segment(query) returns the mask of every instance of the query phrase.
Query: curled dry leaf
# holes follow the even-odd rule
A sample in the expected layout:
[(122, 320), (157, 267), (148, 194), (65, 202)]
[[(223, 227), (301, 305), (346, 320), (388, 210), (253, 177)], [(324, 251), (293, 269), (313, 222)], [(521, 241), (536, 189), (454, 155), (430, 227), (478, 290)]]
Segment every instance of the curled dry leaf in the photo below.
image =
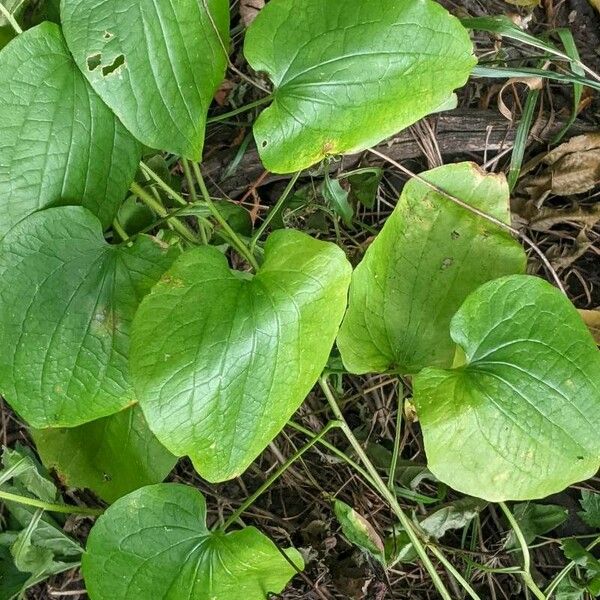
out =
[(243, 23), (247, 27), (252, 23), (258, 14), (261, 9), (265, 7), (265, 0), (241, 0), (240, 5), (240, 15)]
[(527, 179), (524, 183), (524, 188), (528, 195), (536, 202), (542, 202), (549, 194), (562, 195), (570, 195), (584, 193), (594, 188), (600, 181), (600, 131), (575, 137), (551, 151), (539, 161), (549, 167), (539, 175)]

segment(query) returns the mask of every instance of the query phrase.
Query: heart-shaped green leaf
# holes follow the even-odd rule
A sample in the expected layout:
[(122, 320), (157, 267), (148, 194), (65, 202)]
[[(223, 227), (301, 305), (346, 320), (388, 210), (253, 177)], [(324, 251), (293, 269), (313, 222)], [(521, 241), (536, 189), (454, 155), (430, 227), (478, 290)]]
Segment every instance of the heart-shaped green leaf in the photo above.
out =
[(46, 22), (20, 35), (0, 53), (0, 238), (12, 226), (32, 212), (53, 204), (81, 204), (97, 215), (105, 228), (110, 224), (134, 177), (142, 149), (86, 82), (73, 62), (58, 26)]
[(130, 247), (109, 246), (103, 239), (101, 223), (86, 209), (79, 207), (61, 207), (34, 213), (10, 230), (0, 246), (0, 391), (13, 408), (33, 427), (71, 427), (109, 415), (135, 402), (128, 372), (129, 328), (140, 300), (170, 265), (177, 254), (176, 250), (164, 248), (148, 236), (139, 236)]
[[(161, 484), (140, 489), (119, 500), (100, 517), (91, 531), (82, 563), (83, 574), (91, 600), (148, 600), (152, 599), (177, 600), (265, 600), (269, 593), (280, 593), (296, 572), (272, 542), (256, 529), (251, 527), (228, 534), (218, 531), (211, 532), (206, 525), (206, 504), (203, 496), (193, 488), (175, 484)], [(289, 549), (285, 553), (298, 569), (303, 569), (303, 561), (297, 550)]]
[(229, 3), (225, 0), (182, 0), (164, 2), (154, 0), (62, 0), (61, 15), (64, 34), (76, 62), (95, 90), (135, 137), (147, 146), (176, 153), (191, 159), (199, 159), (202, 151), (207, 112), (215, 91), (223, 79), (227, 61), (226, 51), (229, 43)]
[(161, 482), (175, 466), (176, 458), (161, 445), (149, 429), (138, 405), (112, 415), (74, 428), (57, 428), (31, 431), (38, 452), (45, 466), (56, 470), (65, 485), (78, 488), (89, 488), (108, 502), (113, 502), (122, 496), (143, 486)]
[[(353, 373), (394, 371), (402, 374), (415, 373), (427, 366), (450, 367), (454, 356), (455, 346), (449, 334), (449, 322), (467, 296), (485, 282), (506, 275), (525, 272), (526, 256), (522, 248), (507, 232), (459, 206), (421, 181), (414, 179), (407, 183), (396, 207), (353, 275), (348, 309), (338, 337), (338, 345), (346, 368)], [(486, 174), (473, 164), (463, 163), (439, 168), (420, 175), (429, 183), (504, 222), (509, 223), (509, 190), (504, 176)]]
[(244, 52), (254, 70), (267, 72), (274, 85), (273, 103), (259, 117), (254, 127), (254, 133), (263, 163), (269, 171), (280, 173), (292, 172), (308, 167), (329, 155), (356, 152), (371, 146), (433, 112), (447, 108), (454, 100), (453, 91), (465, 84), (475, 61), (469, 35), (460, 22), (433, 0), (353, 0), (351, 7), (346, 0), (270, 0), (247, 31)]
[(425, 369), (414, 379), (414, 398), (423, 432), (429, 468), (439, 479), (461, 492), (493, 501), (541, 498), (560, 491), (572, 483), (594, 476), (600, 464), (600, 355), (590, 334), (569, 300), (544, 280), (526, 276), (511, 276), (487, 283), (469, 296), (452, 321), (450, 333), (466, 354), (466, 364), (453, 370)]
[(351, 269), (342, 251), (333, 244), (316, 240), (298, 231), (286, 230), (272, 233), (265, 247), (265, 260), (258, 274), (251, 278), (230, 270), (224, 256), (215, 248), (199, 248), (182, 255), (141, 304), (134, 322), (131, 353), (131, 368), (138, 397), (149, 425), (162, 443), (177, 456), (189, 455), (199, 473), (209, 481), (221, 481), (240, 475), (282, 428), (307, 395), (325, 366), (345, 309)]

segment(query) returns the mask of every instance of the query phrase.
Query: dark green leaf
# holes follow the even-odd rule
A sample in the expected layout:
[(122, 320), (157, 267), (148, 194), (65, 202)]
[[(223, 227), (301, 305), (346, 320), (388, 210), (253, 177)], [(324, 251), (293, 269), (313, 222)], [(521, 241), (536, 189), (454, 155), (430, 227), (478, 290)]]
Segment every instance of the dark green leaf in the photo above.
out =
[(2, 454), (2, 463), (3, 467), (0, 473), (0, 485), (10, 480), (13, 480), (13, 485), (17, 485), (36, 497), (47, 502), (51, 503), (55, 502), (58, 494), (56, 487), (41, 471), (40, 466), (27, 448), (26, 449), (18, 443), (14, 449), (4, 448)]
[[(226, 258), (217, 250), (209, 247), (195, 249), (181, 256), (141, 305), (135, 318), (131, 356), (131, 365), (138, 397), (149, 425), (162, 443), (177, 456), (189, 455), (199, 473), (210, 481), (226, 480), (241, 474), (282, 428), (307, 395), (326, 363), (345, 308), (351, 268), (342, 251), (335, 245), (315, 240), (298, 231), (280, 230), (271, 235), (265, 247), (265, 261), (255, 277), (229, 270)], [(168, 335), (157, 335), (157, 331), (169, 331)]]
[(328, 175), (326, 175), (323, 182), (322, 191), (323, 196), (335, 214), (340, 217), (343, 222), (346, 226), (351, 226), (354, 213), (354, 211), (348, 200), (348, 192), (340, 184), (338, 180), (332, 178)]
[(373, 145), (431, 113), (447, 108), (456, 102), (452, 91), (464, 85), (475, 62), (471, 40), (459, 21), (438, 4), (430, 0), (415, 2), (411, 0), (354, 0), (350, 9), (347, 0), (271, 0), (259, 14), (247, 31), (244, 52), (254, 70), (266, 72), (275, 86), (273, 102), (259, 117), (254, 127), (254, 133), (262, 160), (268, 170), (277, 173), (294, 172), (311, 166), (327, 156), (360, 151)]
[(165, 150), (196, 160), (201, 156), (207, 112), (215, 91), (222, 81), (227, 63), (227, 50), (229, 43), (229, 3), (225, 0), (180, 0), (176, 2), (104, 0), (62, 0), (61, 13), (64, 35), (76, 62), (95, 90), (135, 137), (149, 147)]
[(452, 320), (451, 335), (464, 352), (466, 363), (452, 370), (424, 369), (414, 380), (414, 399), (423, 433), (429, 469), (440, 479), (456, 490), (492, 501), (540, 498), (558, 492), (573, 483), (593, 476), (600, 466), (600, 354), (590, 333), (569, 300), (544, 280), (527, 276), (511, 276), (487, 283), (470, 295)]
[[(513, 507), (513, 514), (519, 525), (525, 539), (528, 544), (534, 541), (536, 537), (542, 535), (551, 531), (566, 521), (568, 517), (568, 512), (565, 508), (555, 505), (532, 503), (528, 502), (518, 504)], [(505, 545), (506, 548), (519, 548), (519, 543), (513, 530), (508, 535)]]
[[(338, 345), (346, 368), (353, 373), (393, 371), (403, 374), (415, 373), (427, 366), (451, 367), (456, 347), (449, 334), (450, 320), (465, 298), (480, 285), (492, 279), (505, 275), (524, 272), (526, 257), (522, 247), (500, 228), (458, 206), (420, 181), (414, 179), (407, 183), (396, 208), (354, 272), (350, 289), (349, 306), (338, 337)], [(421, 175), (424, 179), (472, 206), (508, 223), (509, 191), (504, 177), (486, 174), (472, 163), (443, 166)]]
[(161, 482), (174, 467), (176, 460), (156, 439), (148, 428), (140, 408), (136, 406), (96, 421), (75, 428), (35, 430), (31, 432), (44, 464), (58, 472), (64, 484), (73, 487), (91, 489), (107, 502), (113, 502), (120, 497), (143, 486)]
[(580, 503), (583, 510), (579, 514), (583, 521), (591, 527), (600, 529), (600, 493), (594, 492), (587, 490), (583, 490)]
[(0, 238), (12, 226), (32, 212), (49, 205), (64, 204), (81, 204), (98, 216), (104, 228), (110, 224), (133, 179), (142, 149), (81, 76), (69, 53), (59, 28), (52, 23), (45, 23), (22, 34), (0, 53)]
[[(204, 497), (191, 487), (173, 484), (163, 484), (143, 488), (119, 500), (100, 517), (91, 531), (82, 567), (87, 589), (92, 600), (147, 600), (156, 598), (178, 600), (185, 598), (197, 600), (265, 600), (268, 592), (280, 593), (296, 572), (271, 541), (253, 527), (227, 534), (217, 531), (211, 532), (206, 525), (206, 507)], [(304, 568), (302, 558), (293, 548), (285, 552), (298, 569)]]
[(383, 174), (383, 169), (377, 168), (365, 168), (347, 177), (351, 186), (350, 193), (350, 197), (357, 202), (370, 209), (374, 207), (379, 187)]
[(177, 255), (177, 250), (164, 248), (150, 237), (140, 236), (129, 246), (109, 246), (103, 238), (101, 224), (90, 212), (79, 206), (50, 209), (31, 215), (11, 230), (0, 245), (0, 342), (3, 350), (0, 356), (0, 390), (12, 407), (34, 428), (75, 426), (119, 411), (137, 400), (130, 385), (128, 370), (129, 328), (139, 302)]

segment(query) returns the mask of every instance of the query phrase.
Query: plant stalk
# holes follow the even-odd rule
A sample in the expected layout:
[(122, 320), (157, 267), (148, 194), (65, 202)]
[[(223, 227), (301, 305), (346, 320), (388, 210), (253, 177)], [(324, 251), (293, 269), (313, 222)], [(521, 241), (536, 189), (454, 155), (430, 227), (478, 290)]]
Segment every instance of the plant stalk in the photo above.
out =
[(207, 119), (206, 123), (210, 124), (226, 120), (230, 118), (249, 111), (255, 108), (266, 104), (272, 100), (272, 96), (269, 95), (260, 99), (245, 105), (239, 108), (229, 112), (213, 117)]
[(89, 516), (100, 516), (105, 511), (102, 509), (97, 509), (86, 507), (82, 507), (71, 505), (49, 503), (36, 499), (18, 495), (3, 491), (0, 490), (0, 500), (8, 501), (41, 509), (51, 512), (67, 514), (79, 514)]
[(257, 243), (272, 220), (281, 209), (297, 181), (302, 171), (297, 171), (293, 176), (288, 183), (282, 194), (265, 218), (263, 222), (251, 240), (250, 249), (253, 253)]
[(166, 219), (169, 225), (186, 240), (196, 245), (197, 241), (195, 234), (183, 223), (174, 217), (170, 217), (168, 212), (160, 203), (141, 187), (138, 183), (135, 182), (130, 186), (130, 190), (150, 208), (160, 216)]
[[(189, 162), (187, 159), (183, 158), (182, 160), (182, 164), (188, 188), (189, 193), (194, 204), (198, 200), (196, 192), (195, 183), (191, 170)], [(204, 245), (208, 245), (208, 236), (206, 231), (205, 224), (202, 219), (198, 219), (198, 223), (200, 234), (201, 240)]]
[(202, 175), (199, 167), (196, 162), (192, 162), (192, 168), (204, 200), (212, 215), (229, 237), (234, 247), (247, 261), (255, 271), (259, 271), (259, 266), (253, 254), (231, 227), (215, 205), (211, 198)]
[(353, 433), (346, 421), (329, 386), (327, 376), (323, 375), (320, 379), (319, 383), (335, 417), (341, 424), (342, 430), (368, 472), (377, 488), (378, 493), (386, 500), (403, 527), (440, 595), (443, 600), (452, 600), (451, 596), (430, 559), (411, 521), (399, 504), (393, 493), (389, 490)]
[(4, 6), (3, 2), (0, 1), (0, 13), (6, 18), (8, 22), (17, 34), (23, 33), (23, 30), (18, 23), (11, 12)]
[(335, 428), (341, 427), (341, 423), (337, 421), (330, 421), (327, 425), (306, 444), (295, 453), (270, 476), (254, 493), (245, 500), (242, 504), (224, 523), (222, 529), (225, 530), (235, 523), (241, 516), (265, 491), (269, 489), (278, 478), (296, 461), (307, 451), (323, 438), (329, 431)]
[(531, 574), (531, 561), (528, 546), (521, 529), (517, 521), (507, 506), (504, 502), (500, 502), (499, 505), (514, 532), (520, 547), (523, 559), (523, 569), (521, 574), (527, 587), (534, 595), (539, 600), (547, 600), (545, 595), (536, 584)]

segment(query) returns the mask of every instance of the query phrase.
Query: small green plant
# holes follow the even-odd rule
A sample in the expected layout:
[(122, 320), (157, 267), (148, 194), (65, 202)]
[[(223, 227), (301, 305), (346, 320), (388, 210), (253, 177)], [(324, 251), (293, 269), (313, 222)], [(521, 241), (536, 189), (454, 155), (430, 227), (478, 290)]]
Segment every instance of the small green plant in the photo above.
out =
[[(346, 536), (385, 565), (411, 555), (422, 561), (442, 599), (452, 598), (431, 559), (439, 560), (472, 599), (478, 596), (436, 544), (445, 531), (469, 524), (487, 502), (539, 499), (595, 474), (600, 465), (600, 353), (576, 311), (558, 289), (525, 273), (526, 254), (511, 233), (507, 180), (467, 162), (431, 170), (409, 180), (391, 216), (354, 271), (341, 247), (289, 228), (266, 233), (303, 170), (338, 155), (365, 150), (429, 114), (455, 107), (455, 91), (466, 83), (477, 63), (466, 24), (532, 43), (503, 20), (461, 22), (432, 0), (355, 0), (351, 11), (344, 0), (271, 0), (246, 32), (244, 52), (249, 65), (271, 81), (264, 97), (234, 114), (264, 106), (252, 130), (265, 169), (294, 176), (282, 196), (256, 232), (240, 209), (210, 195), (200, 166), (209, 106), (229, 64), (229, 4), (226, 0), (178, 1), (61, 0), (60, 25), (47, 21), (22, 32), (8, 3), (0, 6), (16, 34), (0, 54), (0, 392), (28, 425), (45, 466), (58, 470), (67, 485), (90, 489), (111, 505), (94, 523), (81, 563), (91, 600), (195, 599), (200, 600), (260, 600), (281, 591), (305, 563), (297, 549), (279, 550), (263, 533), (240, 522), (243, 512), (295, 460), (333, 429), (342, 429), (361, 464), (333, 448), (354, 467), (395, 514), (403, 544), (392, 552), (361, 515), (339, 500), (333, 504)], [(345, 421), (329, 383), (331, 353), (336, 341), (346, 373), (386, 373), (413, 378), (415, 408), (422, 427), (430, 471), (443, 483), (474, 497), (419, 521), (401, 509), (393, 483), (397, 453), (386, 484)], [(96, 514), (96, 509), (61, 505), (55, 488), (32, 457), (4, 451), (0, 493), (19, 527), (0, 548), (0, 597), (15, 598), (41, 579), (79, 564), (82, 551), (45, 512)], [(179, 457), (189, 456), (197, 472), (209, 482), (224, 482), (241, 475), (289, 421), (318, 382), (335, 417), (268, 480), (240, 509), (210, 529), (204, 497), (191, 487), (162, 483)], [(326, 172), (322, 192), (334, 212), (350, 225), (353, 217), (348, 191)], [(369, 167), (346, 175), (362, 203), (370, 203), (383, 173)], [(537, 598), (545, 598), (530, 576), (526, 542), (515, 517), (502, 505), (523, 554), (523, 579)], [(581, 65), (546, 43), (542, 48), (574, 68), (566, 80), (598, 87)], [(181, 160), (188, 195), (170, 180), (170, 165)], [(583, 511), (597, 522), (597, 499), (586, 498)], [(49, 547), (42, 529), (55, 531), (61, 543)], [(585, 554), (590, 582), (597, 565)], [(236, 269), (228, 260), (229, 249), (238, 255)], [(172, 155), (169, 165), (151, 149)]]

